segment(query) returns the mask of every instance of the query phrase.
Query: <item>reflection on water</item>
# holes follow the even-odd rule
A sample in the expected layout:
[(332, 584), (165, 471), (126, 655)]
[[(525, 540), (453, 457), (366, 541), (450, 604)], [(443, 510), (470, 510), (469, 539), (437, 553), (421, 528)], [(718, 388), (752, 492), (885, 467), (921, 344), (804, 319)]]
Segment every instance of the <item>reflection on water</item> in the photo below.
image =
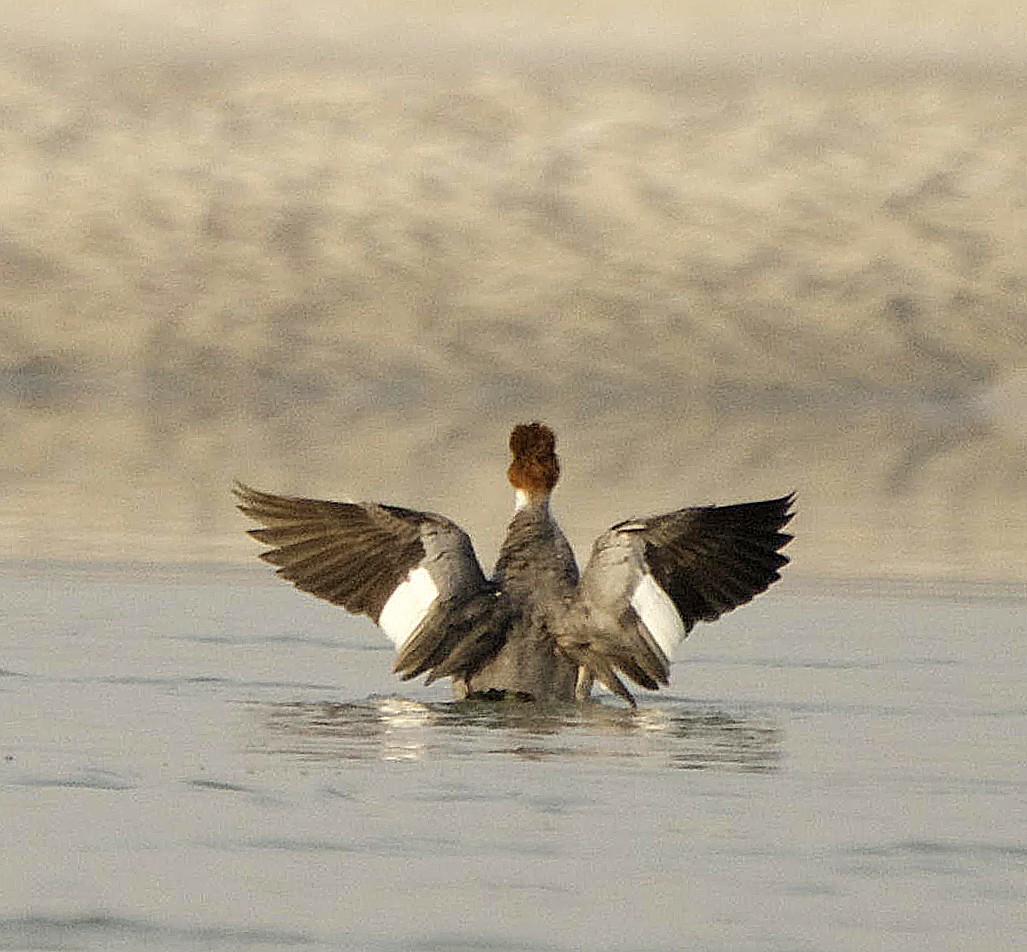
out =
[(632, 711), (596, 703), (557, 705), (475, 702), (424, 703), (397, 697), (371, 697), (365, 701), (349, 703), (301, 702), (254, 704), (270, 734), (260, 746), (270, 752), (321, 760), (400, 761), (487, 755), (507, 755), (533, 761), (556, 758), (631, 759), (684, 769), (772, 770), (781, 758), (781, 729), (764, 718), (732, 716), (711, 708), (691, 705), (671, 699), (661, 705)]

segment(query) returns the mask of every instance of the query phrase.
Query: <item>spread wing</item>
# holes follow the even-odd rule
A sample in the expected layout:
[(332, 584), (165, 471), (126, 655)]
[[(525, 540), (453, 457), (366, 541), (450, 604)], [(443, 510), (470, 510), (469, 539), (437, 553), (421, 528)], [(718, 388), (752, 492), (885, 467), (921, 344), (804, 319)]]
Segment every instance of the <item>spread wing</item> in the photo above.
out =
[(436, 514), (380, 504), (326, 501), (270, 494), (237, 483), (234, 490), (241, 511), (263, 527), (249, 530), (249, 535), (271, 547), (260, 558), (279, 567), (277, 573), (300, 589), (374, 621), (397, 647), (396, 671), (409, 678), (434, 669), (434, 676), (462, 676), (486, 661), (501, 647), (505, 629), (493, 608), (497, 600), (482, 571), (467, 534), (450, 520)]
[(671, 655), (676, 644), (685, 639), (697, 621), (711, 621), (754, 598), (780, 577), (779, 570), (790, 560), (779, 551), (793, 538), (780, 530), (791, 520), (793, 494), (776, 499), (732, 505), (691, 508), (649, 518), (622, 522), (598, 537), (581, 580), (581, 623), (560, 642), (566, 652), (614, 692), (632, 701), (616, 670), (650, 690), (668, 682)]

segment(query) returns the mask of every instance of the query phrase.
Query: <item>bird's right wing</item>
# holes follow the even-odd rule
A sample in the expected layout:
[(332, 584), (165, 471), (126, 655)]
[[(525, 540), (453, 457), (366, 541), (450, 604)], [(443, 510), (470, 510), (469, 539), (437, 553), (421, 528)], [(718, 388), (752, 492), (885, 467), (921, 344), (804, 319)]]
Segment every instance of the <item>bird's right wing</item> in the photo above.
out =
[(611, 690), (633, 703), (616, 670), (650, 690), (668, 682), (672, 652), (698, 621), (712, 621), (756, 596), (776, 581), (788, 558), (779, 551), (793, 538), (780, 530), (791, 520), (792, 495), (775, 499), (732, 505), (689, 508), (649, 518), (624, 521), (598, 537), (581, 579), (581, 610), (585, 620), (564, 638), (561, 648)]
[(260, 558), (278, 567), (277, 573), (300, 589), (373, 620), (397, 647), (395, 670), (406, 678), (430, 671), (435, 676), (464, 676), (497, 652), (506, 634), (495, 631), (495, 593), (485, 578), (468, 536), (457, 524), (437, 514), (373, 503), (337, 502), (271, 494), (237, 483), (235, 490), (241, 512), (262, 525), (248, 534), (271, 547)]

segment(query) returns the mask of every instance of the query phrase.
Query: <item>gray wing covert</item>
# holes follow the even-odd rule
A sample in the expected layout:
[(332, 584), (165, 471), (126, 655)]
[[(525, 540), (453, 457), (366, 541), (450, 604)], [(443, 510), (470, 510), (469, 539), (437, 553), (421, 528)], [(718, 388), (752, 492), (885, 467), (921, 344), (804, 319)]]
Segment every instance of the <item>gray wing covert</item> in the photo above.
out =
[(789, 560), (780, 551), (793, 537), (781, 531), (791, 519), (793, 494), (775, 499), (734, 505), (690, 508), (649, 518), (622, 522), (599, 537), (581, 579), (581, 623), (561, 647), (617, 694), (632, 700), (616, 671), (650, 690), (667, 683), (673, 649), (699, 621), (712, 621), (755, 597), (780, 578), (779, 571)]
[[(234, 490), (241, 512), (262, 525), (248, 534), (271, 547), (260, 558), (278, 567), (277, 573), (298, 588), (355, 613), (369, 616), (397, 646), (396, 670), (407, 678), (437, 668), (448, 660), (459, 667), (483, 663), (500, 646), (492, 636), (491, 614), (492, 594), (466, 533), (450, 520), (436, 514), (373, 503), (334, 502), (265, 493), (238, 483)], [(453, 613), (460, 617), (472, 614), (477, 624), (464, 624), (461, 636), (444, 623)], [(449, 657), (462, 648), (456, 663)]]

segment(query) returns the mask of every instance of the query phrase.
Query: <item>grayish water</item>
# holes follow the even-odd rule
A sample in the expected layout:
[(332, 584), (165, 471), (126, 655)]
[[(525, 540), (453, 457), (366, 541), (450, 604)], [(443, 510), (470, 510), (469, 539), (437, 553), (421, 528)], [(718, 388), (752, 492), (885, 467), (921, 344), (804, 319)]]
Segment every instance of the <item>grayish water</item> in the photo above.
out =
[(443, 689), (400, 684), (390, 676), (390, 648), (372, 628), (251, 571), (41, 563), (3, 567), (0, 591), (0, 949), (731, 950), (1008, 950), (1022, 948), (1027, 904), (1027, 724), (1024, 589), (817, 584), (793, 578), (743, 611), (693, 633), (666, 693), (646, 696), (637, 715), (613, 705), (538, 710), (453, 705)]

